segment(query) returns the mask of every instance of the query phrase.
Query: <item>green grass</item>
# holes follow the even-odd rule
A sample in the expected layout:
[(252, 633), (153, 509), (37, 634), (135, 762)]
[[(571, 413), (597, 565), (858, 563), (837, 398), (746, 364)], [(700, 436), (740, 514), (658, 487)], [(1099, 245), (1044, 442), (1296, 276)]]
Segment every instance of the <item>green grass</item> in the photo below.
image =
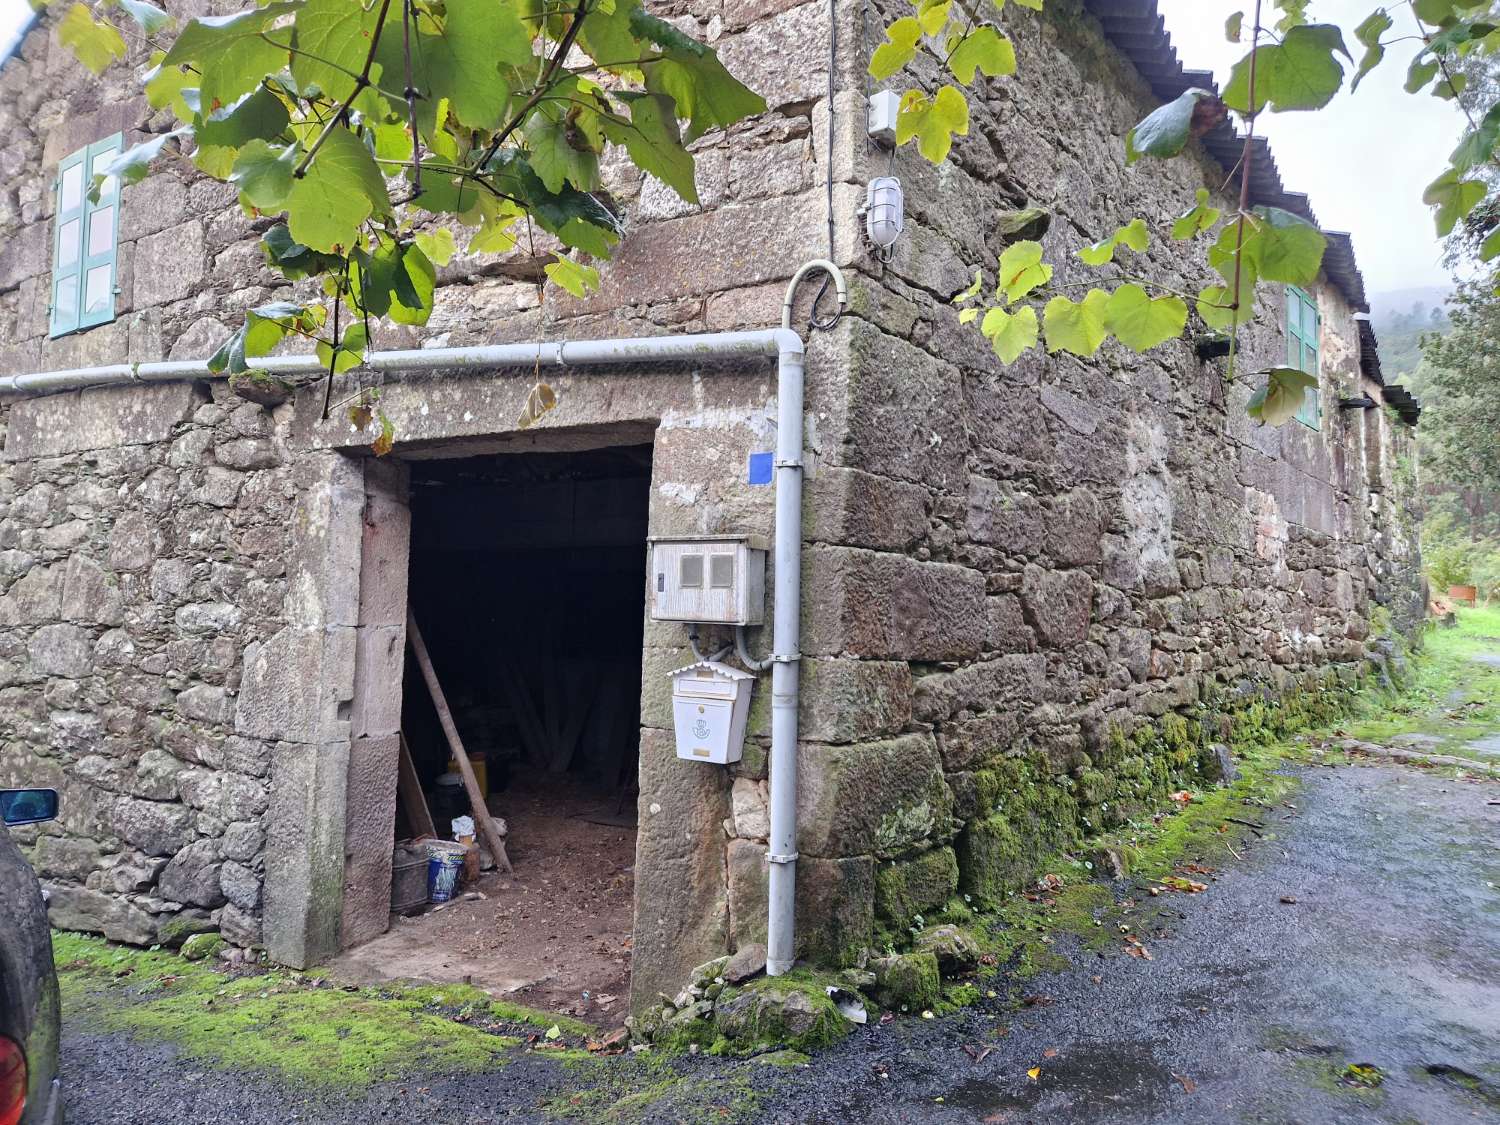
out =
[(1353, 718), (1340, 728), (1348, 737), (1388, 746), (1405, 735), (1428, 736), (1436, 741), (1408, 746), (1415, 751), (1483, 759), (1482, 755), (1471, 743), (1500, 732), (1500, 669), (1475, 658), (1484, 654), (1500, 656), (1500, 607), (1456, 610), (1457, 626), (1453, 628), (1430, 627), (1422, 652), (1414, 659), (1412, 682), (1396, 696), (1388, 693), (1370, 695)]
[(470, 986), (345, 988), (318, 979), (315, 975), (278, 970), (233, 976), (210, 963), (190, 962), (168, 952), (120, 947), (94, 937), (57, 932), (53, 942), (65, 1010), (87, 1011), (94, 1026), (172, 1044), (189, 1056), (224, 1067), (257, 1071), (317, 1087), (359, 1089), (379, 1081), (490, 1070), (506, 1065), (524, 1045), (523, 1033), (558, 1025), (561, 1043), (593, 1033), (585, 1024), (496, 1002)]

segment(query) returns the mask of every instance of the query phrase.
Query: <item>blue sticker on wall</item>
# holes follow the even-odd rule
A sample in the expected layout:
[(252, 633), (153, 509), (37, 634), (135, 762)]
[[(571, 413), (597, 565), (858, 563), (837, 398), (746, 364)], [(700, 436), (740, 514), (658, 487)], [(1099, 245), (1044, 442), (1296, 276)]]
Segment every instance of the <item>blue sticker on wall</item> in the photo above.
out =
[(747, 477), (749, 485), (766, 485), (772, 483), (774, 466), (774, 454), (770, 452), (751, 452), (748, 458), (748, 472)]

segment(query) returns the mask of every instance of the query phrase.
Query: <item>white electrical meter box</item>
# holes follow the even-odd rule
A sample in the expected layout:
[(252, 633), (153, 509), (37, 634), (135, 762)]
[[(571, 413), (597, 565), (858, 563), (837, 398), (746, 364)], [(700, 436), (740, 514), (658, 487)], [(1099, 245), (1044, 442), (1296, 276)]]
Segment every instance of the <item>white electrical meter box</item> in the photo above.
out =
[(673, 683), (673, 709), (677, 756), (686, 760), (716, 764), (737, 763), (741, 758), (751, 694), (755, 677), (751, 674), (718, 662), (701, 661), (670, 673)]
[(722, 535), (678, 538), (656, 537), (651, 538), (650, 615), (653, 620), (738, 625), (757, 625), (763, 622), (766, 550), (765, 540), (754, 536)]

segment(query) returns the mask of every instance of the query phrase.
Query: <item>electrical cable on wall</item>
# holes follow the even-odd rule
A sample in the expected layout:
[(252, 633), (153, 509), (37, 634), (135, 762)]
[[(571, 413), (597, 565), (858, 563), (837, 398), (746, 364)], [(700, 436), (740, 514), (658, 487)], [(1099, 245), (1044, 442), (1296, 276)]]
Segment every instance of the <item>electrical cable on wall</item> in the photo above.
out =
[[(828, 119), (825, 157), (826, 167), (825, 186), (827, 225), (827, 253), (829, 261), (836, 261), (835, 243), (836, 235), (834, 204), (834, 169), (836, 72), (837, 60), (837, 0), (829, 0), (829, 47), (827, 93)], [(843, 308), (842, 302), (830, 316), (820, 318), (817, 311), (832, 283), (832, 275), (826, 275), (813, 301), (809, 323), (811, 328), (823, 331), (832, 330), (842, 314)]]

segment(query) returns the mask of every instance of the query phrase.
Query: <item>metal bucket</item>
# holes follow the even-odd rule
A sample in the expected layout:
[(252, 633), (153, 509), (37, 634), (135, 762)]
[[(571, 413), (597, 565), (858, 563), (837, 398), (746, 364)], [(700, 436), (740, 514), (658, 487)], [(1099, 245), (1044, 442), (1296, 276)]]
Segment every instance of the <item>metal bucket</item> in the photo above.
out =
[(428, 902), (428, 856), (425, 848), (397, 845), (393, 853), (391, 896), (391, 909), (393, 913), (404, 914), (423, 906)]

